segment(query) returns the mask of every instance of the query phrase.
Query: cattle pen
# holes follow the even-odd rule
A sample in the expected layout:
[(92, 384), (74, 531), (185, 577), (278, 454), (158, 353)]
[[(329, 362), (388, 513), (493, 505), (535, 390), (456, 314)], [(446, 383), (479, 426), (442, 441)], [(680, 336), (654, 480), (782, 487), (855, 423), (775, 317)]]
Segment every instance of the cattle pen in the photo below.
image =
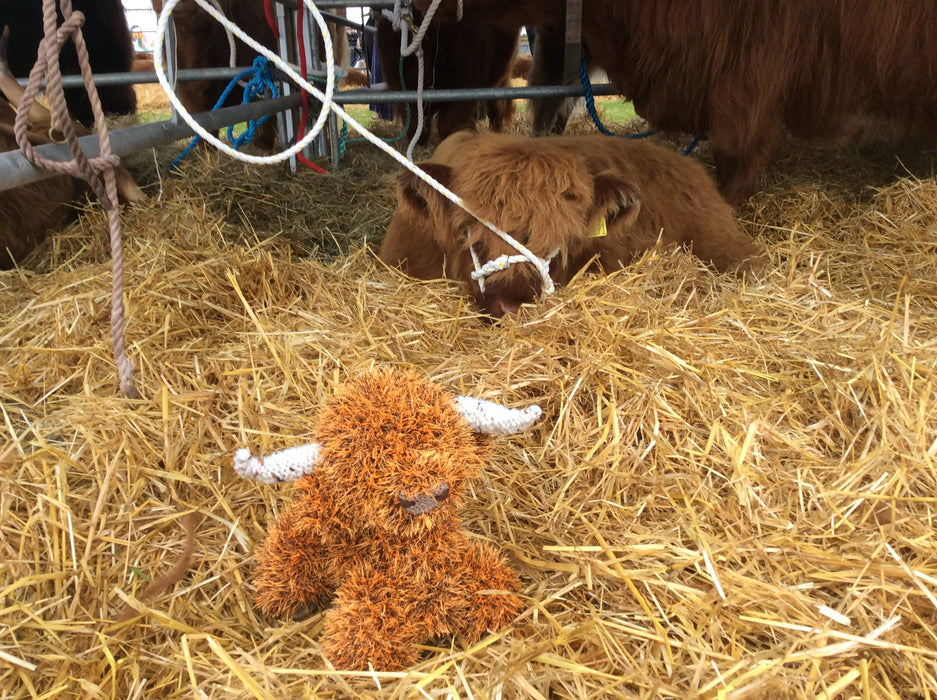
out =
[[(141, 398), (120, 397), (108, 337), (109, 271), (104, 214), (90, 203), (15, 268), (0, 275), (0, 698), (612, 698), (928, 698), (937, 695), (937, 201), (936, 153), (929, 148), (828, 147), (789, 141), (736, 214), (740, 228), (766, 249), (767, 273), (758, 281), (719, 275), (682, 250), (655, 247), (612, 275), (584, 274), (518, 313), (491, 324), (450, 281), (415, 281), (379, 263), (375, 251), (394, 212), (397, 163), (366, 143), (350, 143), (331, 174), (246, 165), (208, 149), (190, 155), (173, 178), (165, 172), (191, 130), (171, 120), (114, 130), (113, 142), (151, 201), (123, 209), (128, 347)], [(295, 494), (292, 485), (264, 486), (237, 478), (232, 457), (241, 446), (263, 454), (310, 441), (322, 401), (353, 377), (376, 366), (413, 368), (450, 391), (521, 407), (537, 402), (545, 414), (527, 433), (493, 440), (491, 458), (463, 504), (464, 523), (474, 538), (502, 549), (521, 580), (522, 612), (509, 627), (472, 645), (447, 637), (425, 645), (419, 662), (404, 672), (334, 668), (319, 647), (324, 614), (293, 621), (263, 616), (253, 602), (254, 551)], [(0, 187), (36, 178), (19, 154), (0, 155)], [(250, 105), (198, 118), (211, 128), (296, 101), (293, 95), (277, 105)], [(139, 100), (167, 109), (160, 89), (140, 84)], [(377, 121), (374, 133), (391, 139), (400, 125)], [(647, 125), (638, 120), (614, 126), (621, 133), (641, 133)], [(711, 168), (710, 147), (704, 142), (693, 155)], [(576, 120), (569, 131), (594, 134), (590, 121)], [(684, 143), (653, 136), (663, 146), (681, 150)], [(415, 160), (429, 158), (433, 149), (417, 146)], [(335, 101), (366, 99), (348, 91)]]

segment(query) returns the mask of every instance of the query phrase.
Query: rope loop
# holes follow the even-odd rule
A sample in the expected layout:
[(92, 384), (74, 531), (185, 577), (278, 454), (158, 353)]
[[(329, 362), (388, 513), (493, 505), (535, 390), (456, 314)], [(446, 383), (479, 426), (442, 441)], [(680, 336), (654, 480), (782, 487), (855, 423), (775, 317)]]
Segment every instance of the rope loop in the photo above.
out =
[(366, 140), (392, 158), (447, 199), (464, 210), (511, 246), (541, 273), (543, 293), (550, 294), (555, 290), (547, 265), (538, 257), (517, 240), (473, 212), (464, 200), (372, 133), (333, 101), (335, 70), (330, 35), (321, 14), (311, 0), (299, 0), (312, 14), (322, 34), (326, 60), (326, 84), (324, 93), (300, 75), (276, 54), (254, 40), (212, 7), (207, 0), (193, 0), (203, 9), (259, 54), (265, 57), (294, 82), (317, 99), (323, 105), (317, 121), (306, 135), (284, 151), (270, 156), (256, 156), (239, 152), (221, 141), (198, 124), (182, 105), (167, 78), (163, 58), (163, 49), (169, 20), (174, 9), (181, 0), (166, 0), (158, 21), (154, 53), (154, 67), (160, 84), (180, 116), (197, 134), (220, 150), (243, 162), (258, 164), (272, 164), (281, 162), (298, 153), (319, 134), (331, 109)]
[[(249, 78), (244, 88), (242, 104), (246, 104), (256, 97), (264, 97), (269, 96), (275, 98), (279, 96), (279, 91), (275, 81), (273, 71), (265, 57), (257, 56), (254, 60), (251, 68), (247, 68), (232, 78), (212, 108), (213, 111), (221, 108), (227, 100), (234, 88), (238, 86), (242, 80)], [(233, 148), (238, 149), (252, 141), (256, 133), (257, 128), (263, 124), (269, 119), (270, 115), (266, 115), (255, 120), (248, 121), (245, 131), (238, 137), (234, 137), (234, 125), (229, 126), (227, 130), (227, 137)], [(182, 162), (201, 140), (201, 136), (195, 135), (184, 150), (172, 161), (169, 167), (169, 171), (176, 171)]]
[[(258, 56), (253, 60), (252, 70), (242, 72), (252, 76), (244, 89), (242, 104), (246, 104), (257, 97), (268, 97), (275, 98), (280, 96), (274, 77), (273, 71), (265, 57)], [(245, 130), (237, 139), (234, 138), (233, 125), (228, 127), (228, 138), (234, 148), (238, 149), (242, 146), (251, 142), (255, 135), (257, 128), (265, 123), (271, 116), (266, 114), (258, 119), (249, 121)], [(242, 74), (242, 78), (247, 76)]]

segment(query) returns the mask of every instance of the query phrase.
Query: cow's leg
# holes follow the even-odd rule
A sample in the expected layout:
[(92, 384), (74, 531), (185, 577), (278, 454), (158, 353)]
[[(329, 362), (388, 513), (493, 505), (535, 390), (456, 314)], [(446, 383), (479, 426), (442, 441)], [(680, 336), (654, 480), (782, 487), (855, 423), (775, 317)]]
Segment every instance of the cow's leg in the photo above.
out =
[(450, 622), (453, 629), (462, 635), (470, 643), (474, 643), (483, 637), (486, 630), (499, 631), (508, 625), (516, 618), (522, 606), (521, 600), (514, 592), (521, 587), (516, 573), (505, 564), (503, 555), (488, 544), (471, 544), (463, 556), (463, 568), (450, 574), (453, 579), (461, 577), (464, 588), (472, 591), (468, 604)]
[(354, 571), (349, 574), (338, 590), (332, 606), (325, 618), (321, 643), (323, 653), (336, 668), (344, 670), (365, 670), (370, 666), (379, 671), (399, 671), (413, 665), (420, 658), (417, 644), (431, 637), (432, 626), (416, 606), (411, 609), (404, 605), (409, 600), (402, 600), (401, 591), (413, 586), (412, 582), (395, 580), (391, 572), (379, 571), (365, 567), (365, 571)]
[[(565, 42), (565, 28), (561, 26), (543, 26), (536, 29), (533, 54), (533, 61), (528, 80), (529, 86), (560, 85), (563, 81)], [(577, 97), (531, 98), (530, 105), (532, 116), (532, 127), (534, 135), (563, 134), (575, 106)]]
[(485, 103), (490, 129), (495, 132), (502, 132), (504, 128), (510, 124), (514, 114), (514, 106), (512, 100), (490, 100)]
[(327, 601), (333, 590), (326, 565), (326, 558), (322, 551), (321, 543), (314, 534), (321, 529), (316, 521), (321, 516), (300, 500), (284, 512), (257, 551), (254, 578), (255, 592), (255, 602), (262, 611), (268, 614), (299, 619), (308, 615)]
[(479, 101), (460, 102), (439, 103), (437, 107), (437, 129), (440, 140), (444, 139), (460, 130), (476, 130), (479, 111)]
[(727, 227), (720, 230), (697, 231), (690, 240), (693, 254), (705, 261), (710, 262), (719, 272), (732, 272), (740, 276), (746, 274), (750, 277), (758, 278), (762, 276), (766, 263), (763, 254), (748, 235), (734, 227)]

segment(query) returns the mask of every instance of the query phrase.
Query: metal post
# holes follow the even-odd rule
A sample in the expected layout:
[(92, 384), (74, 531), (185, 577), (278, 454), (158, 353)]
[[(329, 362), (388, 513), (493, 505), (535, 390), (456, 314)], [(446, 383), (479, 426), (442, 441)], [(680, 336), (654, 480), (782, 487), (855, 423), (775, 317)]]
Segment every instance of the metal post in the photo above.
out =
[[(168, 24), (164, 48), (167, 78), (175, 93), (178, 80), (177, 41), (176, 32), (173, 19)], [(174, 105), (171, 105), (173, 123), (178, 124), (183, 122)]]
[(564, 68), (564, 85), (577, 84), (579, 80), (579, 70), (581, 59), (582, 6), (582, 0), (566, 0), (565, 41)]
[[(129, 127), (108, 132), (113, 153), (121, 157), (140, 150), (191, 137), (194, 132), (186, 123), (176, 124), (171, 120)], [(194, 115), (195, 121), (208, 131), (214, 131), (231, 125), (295, 107), (299, 104), (299, 94), (252, 102)], [(16, 150), (0, 153), (0, 190), (9, 189), (52, 177), (57, 174), (35, 167), (25, 157), (21, 151)], [(35, 152), (48, 159), (65, 163), (73, 158), (67, 145), (51, 143), (36, 147)], [(91, 158), (99, 155), (99, 142), (97, 133), (79, 138), (82, 149)]]
[[(278, 52), (281, 57), (286, 57), (287, 62), (295, 64), (294, 47), (287, 37), (294, 36), (293, 31), (294, 26), (292, 13), (287, 10), (282, 3), (275, 3), (279, 40)], [(278, 127), (280, 143), (285, 144), (292, 143), (298, 131), (296, 125), (298, 117), (291, 110), (278, 114)], [(293, 93), (293, 84), (284, 80), (281, 84), (281, 93), (285, 96)], [(295, 155), (289, 158), (289, 167), (291, 174), (295, 174), (297, 170), (297, 160)]]

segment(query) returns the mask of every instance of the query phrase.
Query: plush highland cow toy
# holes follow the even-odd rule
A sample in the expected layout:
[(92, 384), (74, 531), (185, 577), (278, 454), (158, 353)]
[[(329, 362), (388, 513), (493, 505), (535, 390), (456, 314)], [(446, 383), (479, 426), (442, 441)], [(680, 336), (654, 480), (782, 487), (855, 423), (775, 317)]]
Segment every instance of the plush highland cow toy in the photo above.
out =
[(335, 667), (346, 669), (400, 670), (418, 661), (418, 644), (440, 636), (460, 635), (470, 643), (508, 624), (519, 612), (518, 579), (496, 548), (463, 533), (458, 513), (468, 480), (483, 468), (488, 439), (472, 432), (509, 433), (528, 428), (541, 414), (537, 405), (521, 411), (463, 397), (455, 399), (421, 376), (405, 371), (378, 371), (359, 376), (327, 401), (318, 419), (317, 444), (291, 448), (262, 459), (241, 448), (235, 457), (235, 468), (241, 475), (272, 482), (297, 479), (298, 497), (277, 522), (256, 554), (256, 603), (264, 612), (298, 619), (333, 600), (323, 623), (322, 650)]

